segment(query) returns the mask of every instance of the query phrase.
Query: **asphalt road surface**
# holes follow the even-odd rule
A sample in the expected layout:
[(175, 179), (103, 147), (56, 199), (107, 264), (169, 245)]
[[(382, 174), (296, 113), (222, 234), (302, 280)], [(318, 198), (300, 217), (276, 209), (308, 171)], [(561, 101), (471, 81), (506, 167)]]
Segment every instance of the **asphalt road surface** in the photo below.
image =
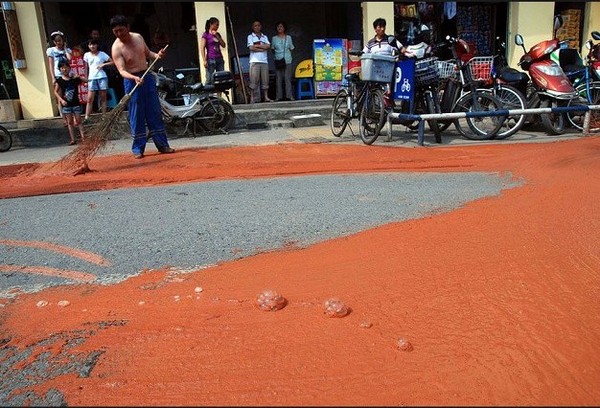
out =
[(192, 270), (225, 261), (291, 245), (303, 246), (385, 224), (453, 209), (478, 198), (500, 194), (501, 190), (516, 185), (504, 175), (477, 173), (372, 173), (347, 175), (317, 175), (248, 180), (213, 181), (164, 186), (52, 195), (0, 200), (0, 296), (10, 296), (17, 288), (24, 292), (34, 292), (53, 285), (92, 282), (107, 284), (120, 281), (148, 269), (170, 267), (182, 270)]

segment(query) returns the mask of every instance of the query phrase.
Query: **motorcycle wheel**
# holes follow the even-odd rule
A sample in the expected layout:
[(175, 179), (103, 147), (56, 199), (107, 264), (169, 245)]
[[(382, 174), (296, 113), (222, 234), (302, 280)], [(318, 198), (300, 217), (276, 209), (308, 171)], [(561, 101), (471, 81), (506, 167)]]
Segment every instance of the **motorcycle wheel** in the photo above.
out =
[[(537, 108), (541, 107), (540, 106), (540, 99), (537, 90), (531, 81), (527, 85), (526, 91), (526, 95), (525, 95), (527, 103), (527, 109)], [(527, 114), (525, 122), (528, 124), (534, 125), (541, 122), (540, 114)]]
[[(541, 120), (547, 134), (552, 135), (559, 135), (563, 133), (565, 129), (565, 121), (564, 114), (560, 113), (550, 113), (548, 114), (541, 114)], [(559, 102), (555, 100), (543, 99), (540, 103), (540, 108), (547, 108), (551, 107), (554, 108), (559, 106)]]
[[(600, 83), (590, 83), (589, 101), (588, 98), (587, 89), (585, 84), (577, 88), (579, 94), (578, 98), (569, 101), (567, 106), (586, 105), (595, 105), (600, 104)], [(567, 112), (567, 118), (572, 127), (582, 131), (586, 112)], [(590, 119), (589, 132), (596, 132), (600, 131), (600, 112), (596, 110), (589, 111)]]
[(235, 116), (234, 110), (231, 105), (225, 101), (219, 98), (210, 98), (205, 103), (199, 113), (194, 116), (194, 118), (202, 127), (211, 132), (225, 132), (232, 126)]

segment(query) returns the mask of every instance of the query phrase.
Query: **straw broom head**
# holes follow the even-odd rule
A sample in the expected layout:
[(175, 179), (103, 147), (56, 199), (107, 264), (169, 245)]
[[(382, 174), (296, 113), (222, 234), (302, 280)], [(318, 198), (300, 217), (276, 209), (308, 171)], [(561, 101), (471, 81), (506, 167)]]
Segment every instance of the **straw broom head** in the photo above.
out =
[[(132, 95), (140, 84), (138, 82), (129, 93), (124, 95), (116, 107), (107, 114), (103, 114), (100, 122), (93, 126), (87, 134), (83, 142), (61, 159), (58, 163), (60, 167), (68, 171), (72, 171), (74, 175), (84, 173), (89, 171), (88, 163), (95, 155), (100, 150), (107, 145), (110, 135), (115, 125), (119, 120), (120, 116), (126, 107)], [(142, 81), (159, 59), (155, 58), (151, 63), (141, 77)], [(161, 51), (165, 51), (169, 45), (167, 44)]]
[(63, 170), (71, 171), (75, 174), (83, 173), (89, 170), (88, 163), (96, 154), (100, 150), (105, 147), (109, 139), (111, 133), (115, 125), (119, 120), (121, 115), (125, 109), (130, 98), (130, 94), (126, 94), (120, 101), (115, 108), (102, 116), (100, 121), (91, 126), (90, 130), (86, 132), (86, 138), (70, 152), (61, 159), (58, 163)]

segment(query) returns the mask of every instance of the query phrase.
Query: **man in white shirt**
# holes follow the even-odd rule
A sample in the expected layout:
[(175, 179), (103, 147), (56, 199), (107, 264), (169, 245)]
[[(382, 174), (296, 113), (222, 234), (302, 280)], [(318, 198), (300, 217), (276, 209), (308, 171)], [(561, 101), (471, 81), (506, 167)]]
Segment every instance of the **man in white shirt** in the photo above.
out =
[(270, 49), (270, 43), (267, 36), (262, 33), (262, 25), (260, 21), (254, 21), (252, 24), (252, 33), (247, 36), (247, 45), (250, 51), (249, 61), (250, 69), (249, 76), (250, 82), (249, 87), (251, 90), (251, 103), (261, 102), (261, 89), (264, 93), (264, 101), (269, 102), (274, 101), (268, 97), (269, 79), (268, 52)]

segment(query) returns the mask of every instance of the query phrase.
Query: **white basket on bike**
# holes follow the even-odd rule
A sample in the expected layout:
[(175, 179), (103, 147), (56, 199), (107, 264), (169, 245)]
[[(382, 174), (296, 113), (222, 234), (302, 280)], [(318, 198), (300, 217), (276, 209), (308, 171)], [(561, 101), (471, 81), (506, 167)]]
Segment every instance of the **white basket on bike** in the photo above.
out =
[(474, 57), (469, 60), (466, 64), (471, 76), (472, 80), (477, 81), (483, 81), (491, 83), (491, 73), (494, 56), (485, 56), (483, 57)]
[(387, 83), (391, 82), (394, 76), (396, 62), (394, 56), (383, 55), (370, 53), (366, 53), (360, 56), (361, 64), (361, 69), (360, 76), (362, 81), (369, 81)]
[(435, 85), (439, 81), (439, 77), (437, 63), (438, 58), (436, 57), (424, 58), (426, 59), (417, 60), (415, 63), (415, 74), (414, 72), (415, 84), (418, 86), (431, 85)]
[(456, 63), (453, 61), (439, 61), (438, 59), (437, 63), (438, 75), (440, 79), (444, 79), (456, 77), (457, 72), (456, 67)]

